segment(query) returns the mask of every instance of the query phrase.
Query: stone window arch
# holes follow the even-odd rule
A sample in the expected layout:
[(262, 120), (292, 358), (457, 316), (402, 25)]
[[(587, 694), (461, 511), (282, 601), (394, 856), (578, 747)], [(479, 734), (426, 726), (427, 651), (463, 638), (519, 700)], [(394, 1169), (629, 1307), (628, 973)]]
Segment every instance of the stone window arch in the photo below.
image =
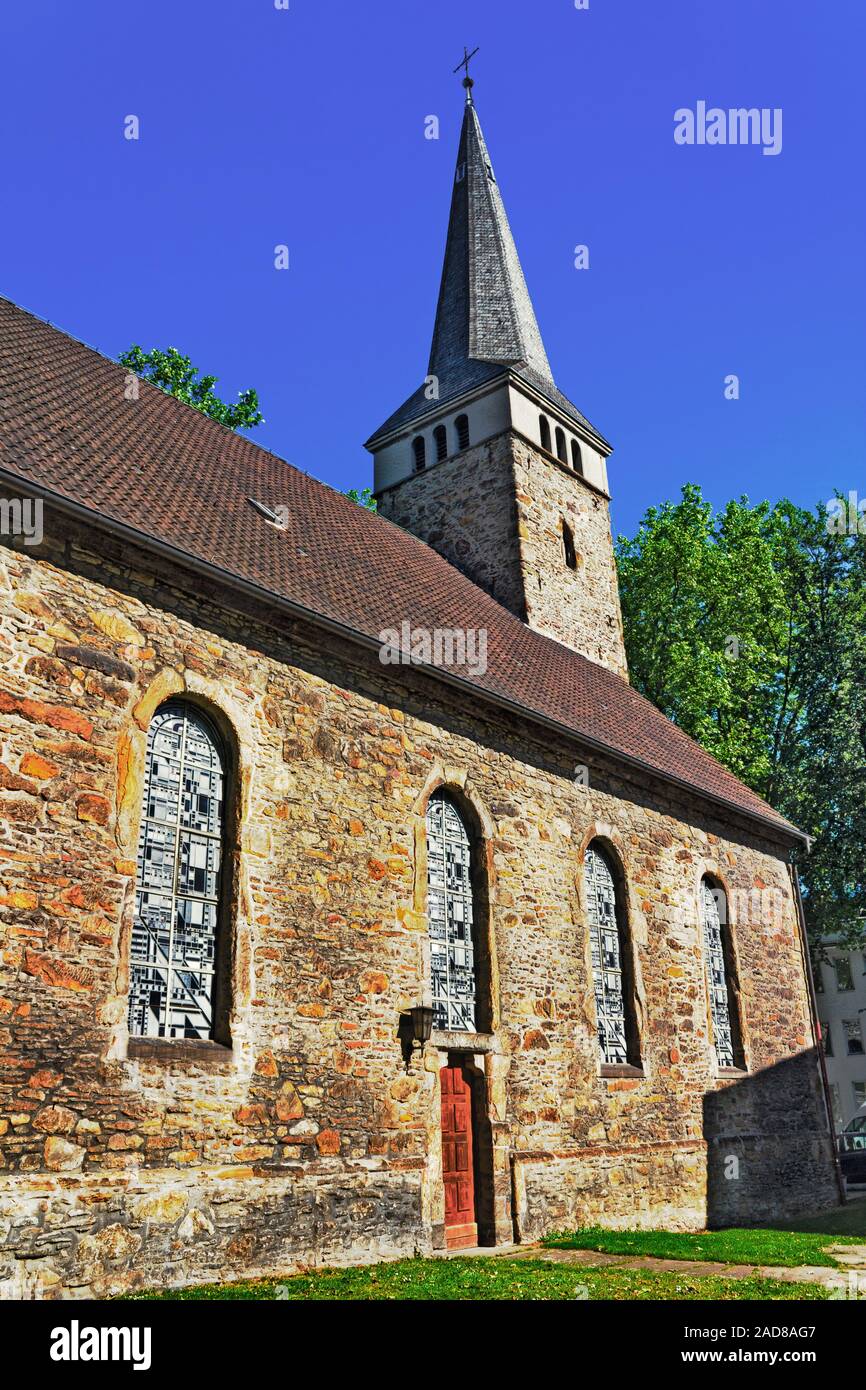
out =
[(482, 864), (480, 833), (470, 809), (447, 788), (437, 788), (429, 798), (426, 809), (427, 916), (430, 951), (430, 981), (435, 1029), (466, 1032), (485, 1032), (491, 1029), (491, 977), (487, 937), (487, 895)]
[(635, 1002), (634, 971), (622, 871), (610, 849), (594, 839), (586, 849), (584, 857), (584, 875), (599, 1045), (603, 1065), (640, 1067), (641, 1061)]
[(557, 427), (555, 431), (556, 451), (557, 458), (563, 463), (567, 463), (567, 450), (565, 433), (561, 427)]
[(470, 441), (469, 424), (467, 415), (461, 414), (455, 419), (455, 428), (457, 440), (458, 450), (463, 450), (469, 447)]
[(442, 461), (447, 457), (447, 434), (445, 426), (441, 424), (434, 427), (433, 434), (437, 462)]
[(721, 883), (708, 873), (701, 880), (701, 902), (709, 1008), (713, 1043), (718, 1066), (723, 1069), (744, 1069), (744, 1060), (739, 1010), (739, 992), (734, 960), (727, 896)]
[(573, 471), (582, 476), (583, 476), (583, 464), (581, 447), (577, 440), (571, 439), (571, 459)]
[(131, 1036), (170, 1039), (213, 1039), (227, 1042), (229, 1003), (225, 881), (227, 789), (230, 769), (229, 746), (210, 716), (190, 700), (173, 697), (155, 710), (147, 732), (141, 819), (138, 841), (135, 906), (130, 953), (129, 1028)]
[(421, 434), (413, 438), (412, 443), (414, 472), (420, 472), (425, 468), (426, 460), (426, 452), (425, 439)]
[(539, 417), (540, 442), (542, 447), (549, 453), (552, 452), (551, 445), (551, 440), (550, 425), (546, 416), (542, 414)]

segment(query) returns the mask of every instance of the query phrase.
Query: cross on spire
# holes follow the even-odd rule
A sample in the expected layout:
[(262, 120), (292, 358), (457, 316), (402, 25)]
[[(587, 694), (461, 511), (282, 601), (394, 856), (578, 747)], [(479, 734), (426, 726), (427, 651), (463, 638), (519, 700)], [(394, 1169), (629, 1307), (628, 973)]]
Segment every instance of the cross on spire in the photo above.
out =
[(470, 61), (480, 49), (477, 47), (470, 53), (464, 45), (464, 57), (453, 70), (455, 74), (462, 68), (466, 71), (462, 84), (466, 90), (468, 103), (472, 102), (471, 91), (474, 84), (473, 80), (469, 75), (469, 65)]

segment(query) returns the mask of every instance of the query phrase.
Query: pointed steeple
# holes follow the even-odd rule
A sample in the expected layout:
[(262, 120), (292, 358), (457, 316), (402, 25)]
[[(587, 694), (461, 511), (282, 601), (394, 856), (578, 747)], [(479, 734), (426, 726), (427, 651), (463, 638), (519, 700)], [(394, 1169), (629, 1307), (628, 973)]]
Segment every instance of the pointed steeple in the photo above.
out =
[(444, 263), (428, 370), (450, 391), (464, 383), (470, 386), (479, 376), (472, 363), (485, 363), (526, 368), (540, 380), (552, 385), (552, 374), (472, 95), (471, 79), (466, 79), (467, 98), (458, 152)]
[[(466, 99), (454, 180), (444, 260), (426, 380), (385, 421), (365, 443), (376, 454), (392, 436), (469, 393), (484, 389), (499, 379), (519, 380), (574, 422), (605, 442), (586, 418), (556, 387), (473, 99), (473, 80), (467, 75), (463, 81)], [(467, 54), (461, 66), (467, 66), (472, 54)]]

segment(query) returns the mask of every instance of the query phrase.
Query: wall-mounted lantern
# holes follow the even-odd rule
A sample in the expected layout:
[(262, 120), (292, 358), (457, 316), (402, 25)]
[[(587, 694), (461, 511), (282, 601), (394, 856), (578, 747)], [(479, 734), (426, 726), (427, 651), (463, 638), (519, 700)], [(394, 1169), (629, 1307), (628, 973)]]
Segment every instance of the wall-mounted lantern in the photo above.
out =
[(416, 1047), (422, 1049), (431, 1036), (433, 1020), (433, 1007), (425, 1004), (418, 1004), (401, 1014), (398, 1030), (406, 1071), (409, 1071), (413, 1053)]

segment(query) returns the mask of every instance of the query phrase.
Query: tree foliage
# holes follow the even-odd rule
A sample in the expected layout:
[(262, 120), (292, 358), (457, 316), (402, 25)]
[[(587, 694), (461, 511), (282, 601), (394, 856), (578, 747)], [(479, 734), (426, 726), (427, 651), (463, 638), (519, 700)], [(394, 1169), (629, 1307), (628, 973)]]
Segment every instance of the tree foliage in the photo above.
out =
[(155, 348), (148, 352), (134, 344), (118, 358), (119, 362), (140, 377), (231, 429), (250, 429), (263, 422), (264, 418), (259, 408), (257, 392), (252, 388), (240, 392), (236, 405), (225, 402), (214, 393), (213, 388), (218, 379), (214, 376), (199, 376), (199, 369), (191, 363), (191, 359), (172, 347), (164, 351)]
[(810, 853), (799, 855), (809, 929), (813, 938), (836, 933), (852, 944), (863, 940), (866, 912), (866, 630), (866, 537), (833, 528), (823, 505), (811, 513), (787, 501), (751, 505), (744, 496), (715, 513), (697, 486), (687, 485), (678, 500), (647, 511), (634, 538), (618, 538), (617, 557), (631, 682), (668, 716), (814, 839)]
[(377, 511), (377, 503), (372, 491), (369, 487), (365, 487), (360, 490), (353, 488), (348, 490), (345, 494), (349, 499), (371, 511)]

